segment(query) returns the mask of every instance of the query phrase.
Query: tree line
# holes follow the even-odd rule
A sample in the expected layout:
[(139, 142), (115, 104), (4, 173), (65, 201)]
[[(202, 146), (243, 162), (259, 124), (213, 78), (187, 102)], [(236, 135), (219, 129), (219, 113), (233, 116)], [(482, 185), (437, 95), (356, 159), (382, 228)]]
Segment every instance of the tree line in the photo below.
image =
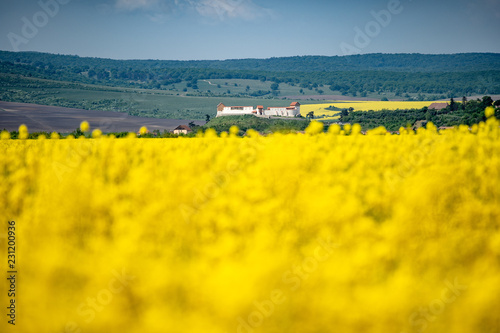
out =
[(345, 71), (370, 71), (375, 70), (407, 72), (458, 72), (495, 70), (500, 68), (500, 53), (471, 53), (434, 55), (424, 54), (371, 54), (340, 56), (308, 56), (276, 57), (265, 59), (196, 60), (117, 60), (101, 58), (81, 57), (73, 55), (65, 55), (35, 52), (18, 52), (0, 51), (0, 60), (15, 63), (36, 63), (51, 64), (57, 68), (84, 67), (126, 68), (131, 67), (138, 70), (142, 70), (154, 68), (196, 68), (234, 70), (255, 70), (273, 72), (296, 71), (300, 72)]
[[(268, 81), (276, 84), (285, 83), (299, 86), (305, 89), (316, 89), (320, 84), (328, 87), (330, 91), (352, 96), (365, 96), (370, 93), (393, 93), (404, 98), (406, 94), (434, 94), (438, 97), (470, 96), (476, 94), (500, 94), (500, 54), (472, 54), (431, 56), (427, 55), (382, 55), (378, 54), (358, 56), (338, 57), (299, 57), (233, 60), (222, 66), (225, 61), (171, 61), (149, 60), (115, 60), (95, 58), (86, 58), (31, 52), (15, 52), (0, 51), (0, 73), (6, 73), (59, 81), (66, 81), (122, 87), (133, 87), (147, 89), (167, 89), (169, 85), (206, 79), (242, 79)], [(345, 67), (329, 63), (346, 63)], [(425, 60), (430, 60), (425, 71)]]

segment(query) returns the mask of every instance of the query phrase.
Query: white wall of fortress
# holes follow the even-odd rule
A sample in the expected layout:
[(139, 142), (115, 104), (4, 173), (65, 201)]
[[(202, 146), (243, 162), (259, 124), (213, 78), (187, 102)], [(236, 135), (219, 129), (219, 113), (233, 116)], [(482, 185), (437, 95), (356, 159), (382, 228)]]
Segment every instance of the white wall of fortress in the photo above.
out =
[[(294, 117), (300, 114), (300, 106), (295, 106), (293, 109), (289, 107), (272, 107), (268, 109), (263, 109), (263, 115), (268, 116), (279, 116)], [(258, 110), (253, 108), (252, 106), (238, 107), (225, 106), (222, 111), (217, 111), (217, 116), (232, 115), (240, 115), (251, 114), (258, 115)]]
[(273, 116), (286, 116), (293, 117), (300, 114), (300, 107), (296, 107), (293, 109), (287, 109), (287, 107), (273, 107), (267, 110), (264, 110), (264, 115)]

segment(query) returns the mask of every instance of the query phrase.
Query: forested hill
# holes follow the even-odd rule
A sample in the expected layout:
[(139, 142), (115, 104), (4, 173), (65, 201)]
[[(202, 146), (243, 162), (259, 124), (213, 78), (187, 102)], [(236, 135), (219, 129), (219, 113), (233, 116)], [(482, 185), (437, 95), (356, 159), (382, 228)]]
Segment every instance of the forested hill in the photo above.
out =
[(374, 54), (343, 56), (303, 56), (260, 59), (205, 60), (197, 61), (153, 60), (117, 60), (82, 57), (67, 55), (59, 55), (35, 52), (18, 52), (0, 51), (0, 61), (6, 62), (35, 65), (42, 63), (56, 68), (73, 67), (80, 67), (133, 68), (137, 70), (165, 68), (186, 68), (232, 70), (252, 70), (274, 72), (290, 71), (309, 72), (356, 71), (371, 71), (376, 70), (406, 72), (458, 72), (500, 70), (500, 53), (473, 53), (438, 55), (416, 54)]
[[(130, 87), (146, 89), (158, 89), (175, 93), (187, 93), (206, 96), (259, 97), (265, 96), (276, 97), (281, 95), (279, 83), (293, 88), (287, 94), (298, 95), (331, 93), (362, 97), (375, 94), (378, 99), (383, 96), (394, 98), (411, 98), (432, 100), (449, 97), (471, 96), (475, 94), (500, 94), (500, 53), (477, 53), (445, 55), (399, 54), (374, 54), (337, 57), (311, 56), (302, 56), (281, 58), (210, 61), (115, 60), (33, 52), (16, 52), (0, 51), (0, 92), (5, 91), (1, 98), (12, 100), (12, 88), (20, 88), (20, 77), (118, 87)], [(235, 90), (213, 84), (200, 91), (197, 80), (215, 80), (251, 80), (244, 83), (248, 88), (235, 94)], [(32, 89), (33, 82), (23, 86), (27, 89)], [(251, 81), (266, 83), (270, 85), (260, 85)]]

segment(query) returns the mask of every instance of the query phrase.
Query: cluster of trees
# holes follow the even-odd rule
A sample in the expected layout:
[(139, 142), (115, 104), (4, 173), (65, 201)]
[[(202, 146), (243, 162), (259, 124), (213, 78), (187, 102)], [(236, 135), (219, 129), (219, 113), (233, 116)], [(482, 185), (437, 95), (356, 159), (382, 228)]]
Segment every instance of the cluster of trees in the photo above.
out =
[(485, 121), (484, 111), (486, 107), (494, 105), (496, 108), (495, 116), (500, 119), (500, 100), (494, 102), (490, 96), (485, 96), (481, 99), (467, 101), (465, 97), (461, 102), (457, 102), (452, 99), (447, 107), (441, 110), (429, 109), (425, 107), (421, 109), (401, 110), (363, 111), (342, 110), (340, 114), (340, 122), (345, 123), (359, 123), (364, 130), (375, 128), (383, 125), (388, 131), (396, 131), (401, 127), (413, 126), (418, 121), (427, 122), (431, 121), (437, 126), (456, 126), (462, 124), (470, 125)]
[(116, 60), (58, 55), (30, 52), (15, 52), (0, 51), (0, 72), (60, 81), (78, 82), (111, 86), (136, 87), (147, 89), (164, 89), (168, 86), (182, 82), (189, 82), (193, 89), (197, 89), (197, 80), (206, 79), (247, 79), (274, 82), (267, 94), (277, 94), (280, 83), (286, 83), (313, 90), (323, 85), (328, 86), (330, 90), (353, 96), (376, 92), (393, 93), (399, 96), (409, 93), (445, 95), (449, 97), (476, 94), (500, 94), (500, 55), (495, 54), (422, 55), (416, 54), (406, 54), (386, 55), (379, 54), (338, 57), (299, 57), (211, 61)]
[(245, 132), (249, 129), (253, 129), (262, 133), (275, 132), (280, 132), (303, 131), (309, 123), (303, 119), (273, 119), (259, 118), (252, 115), (242, 115), (240, 116), (226, 116), (214, 118), (202, 127), (202, 129), (214, 128), (219, 133), (224, 131), (228, 132), (231, 126), (235, 125), (239, 128), (241, 133)]

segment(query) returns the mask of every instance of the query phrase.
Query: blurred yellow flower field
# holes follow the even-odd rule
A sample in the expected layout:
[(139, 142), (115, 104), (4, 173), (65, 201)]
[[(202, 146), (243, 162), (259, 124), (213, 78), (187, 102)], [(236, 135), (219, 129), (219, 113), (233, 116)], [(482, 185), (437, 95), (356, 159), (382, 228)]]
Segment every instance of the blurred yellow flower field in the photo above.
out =
[(339, 112), (340, 111), (332, 111), (325, 109), (331, 106), (341, 109), (348, 109), (352, 107), (355, 111), (370, 111), (368, 110), (379, 111), (385, 109), (391, 110), (402, 109), (419, 109), (431, 105), (435, 101), (331, 101), (331, 102), (319, 104), (307, 104), (301, 105), (301, 115), (306, 116), (309, 112), (313, 111), (315, 116), (319, 116), (323, 115), (330, 116)]
[[(358, 125), (341, 129), (336, 124), (323, 134), (321, 125), (313, 122), (305, 134), (275, 134), (264, 137), (252, 130), (243, 139), (232, 133), (222, 138), (209, 129), (202, 137), (171, 139), (110, 138), (99, 134), (90, 139), (11, 140), (3, 135), (0, 141), (0, 209), (4, 234), (9, 220), (17, 223), (18, 315), (15, 330), (19, 332), (339, 332), (497, 332), (500, 328), (500, 142), (499, 123), (492, 118), (469, 131), (466, 127), (440, 133), (431, 125), (417, 133), (402, 131), (402, 135), (386, 135), (382, 128), (360, 136)], [(6, 238), (2, 238), (2, 260), (6, 260)], [(8, 325), (5, 314), (1, 324), (3, 333)], [(2, 291), (9, 282), (3, 278)]]

